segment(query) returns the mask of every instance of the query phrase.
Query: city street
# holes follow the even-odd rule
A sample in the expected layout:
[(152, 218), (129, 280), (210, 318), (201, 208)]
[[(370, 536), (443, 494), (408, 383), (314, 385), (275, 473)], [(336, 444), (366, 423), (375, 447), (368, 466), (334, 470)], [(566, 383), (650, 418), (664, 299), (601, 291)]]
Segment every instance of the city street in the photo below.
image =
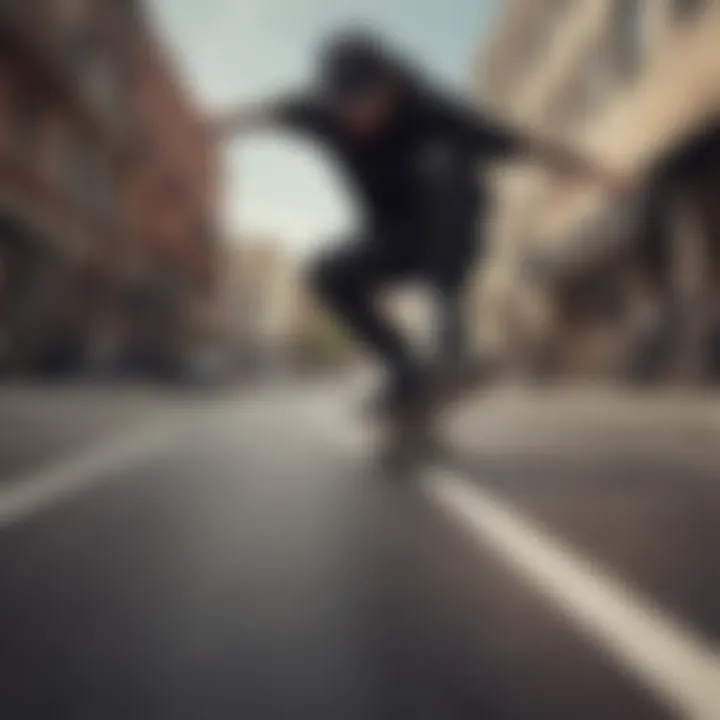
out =
[(0, 399), (0, 717), (4, 720), (343, 719), (454, 719), (715, 720), (720, 717), (720, 445), (720, 401), (698, 395), (626, 395), (617, 390), (495, 390), (452, 413), (445, 429), (454, 454), (413, 483), (394, 482), (380, 473), (373, 458), (373, 436), (356, 415), (364, 384), (337, 378), (203, 395), (153, 389), (7, 388)]

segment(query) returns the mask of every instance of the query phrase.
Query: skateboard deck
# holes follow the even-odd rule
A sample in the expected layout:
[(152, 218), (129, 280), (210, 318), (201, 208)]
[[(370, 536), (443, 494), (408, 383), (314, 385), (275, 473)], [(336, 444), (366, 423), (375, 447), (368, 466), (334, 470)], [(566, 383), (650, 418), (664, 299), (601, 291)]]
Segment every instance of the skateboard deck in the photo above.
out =
[(440, 437), (438, 419), (443, 412), (465, 397), (471, 391), (484, 383), (488, 376), (490, 369), (488, 363), (476, 362), (459, 369), (456, 373), (428, 383), (411, 407), (406, 408), (402, 413), (384, 421), (382, 458), (386, 469), (392, 473), (405, 475), (412, 474), (421, 468), (424, 463), (439, 459), (446, 454), (446, 449)]

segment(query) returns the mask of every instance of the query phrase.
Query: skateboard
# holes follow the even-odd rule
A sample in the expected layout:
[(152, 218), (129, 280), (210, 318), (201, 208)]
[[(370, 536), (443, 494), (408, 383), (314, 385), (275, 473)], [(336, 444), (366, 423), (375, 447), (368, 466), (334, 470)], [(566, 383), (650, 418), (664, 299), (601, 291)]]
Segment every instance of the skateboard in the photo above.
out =
[(452, 374), (428, 382), (413, 403), (398, 413), (383, 420), (381, 460), (384, 468), (393, 476), (411, 476), (418, 472), (425, 464), (439, 461), (449, 453), (440, 436), (438, 424), (440, 416), (473, 390), (485, 383), (492, 372), (487, 361), (475, 361), (465, 365)]

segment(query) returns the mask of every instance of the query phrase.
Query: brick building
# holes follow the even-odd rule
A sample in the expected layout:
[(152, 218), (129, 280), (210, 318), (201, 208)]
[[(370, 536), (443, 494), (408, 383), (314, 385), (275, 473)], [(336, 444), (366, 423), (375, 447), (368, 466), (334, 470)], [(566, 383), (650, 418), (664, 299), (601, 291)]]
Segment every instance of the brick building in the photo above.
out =
[(720, 171), (720, 72), (720, 2), (716, 0), (607, 0), (602, 2), (555, 0), (514, 1), (506, 3), (502, 20), (478, 66), (478, 90), (482, 100), (535, 133), (567, 142), (600, 162), (639, 179), (642, 192), (622, 209), (597, 188), (573, 183), (521, 165), (498, 172), (499, 210), (494, 229), (494, 252), (480, 312), (492, 316), (502, 350), (518, 364), (558, 372), (645, 372), (648, 359), (663, 376), (705, 374), (710, 368), (718, 305), (718, 175)]
[(6, 371), (39, 371), (47, 368), (78, 367), (94, 358), (128, 356), (165, 366), (181, 350), (182, 326), (191, 306), (212, 288), (216, 242), (213, 225), (215, 197), (215, 152), (202, 126), (200, 114), (180, 84), (139, 3), (126, 0), (4, 0), (0, 5), (0, 366)]
[[(202, 115), (183, 86), (167, 53), (146, 25), (139, 33), (131, 90), (131, 100), (138, 129), (138, 148), (125, 172), (125, 195), (132, 229), (130, 251), (126, 259), (140, 290), (140, 348), (149, 350), (162, 365), (180, 355), (179, 351), (191, 340), (188, 320), (192, 318), (198, 305), (206, 301), (216, 286), (217, 264), (219, 260), (217, 231), (215, 227), (218, 171), (214, 141), (203, 122)], [(158, 345), (154, 340), (163, 335), (163, 342)]]

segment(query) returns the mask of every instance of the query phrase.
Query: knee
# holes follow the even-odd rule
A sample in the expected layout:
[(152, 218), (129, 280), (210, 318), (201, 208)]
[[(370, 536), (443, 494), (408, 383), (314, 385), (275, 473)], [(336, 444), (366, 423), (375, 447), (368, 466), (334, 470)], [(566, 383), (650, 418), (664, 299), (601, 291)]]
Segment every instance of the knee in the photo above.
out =
[(418, 156), (418, 176), (423, 187), (429, 192), (442, 194), (454, 192), (460, 182), (463, 165), (468, 166), (467, 161), (460, 156), (455, 148), (445, 143), (439, 142), (423, 147)]
[(343, 295), (347, 285), (346, 273), (343, 265), (337, 257), (330, 253), (324, 253), (310, 260), (305, 269), (305, 277), (307, 285), (313, 293), (324, 300), (334, 302)]

